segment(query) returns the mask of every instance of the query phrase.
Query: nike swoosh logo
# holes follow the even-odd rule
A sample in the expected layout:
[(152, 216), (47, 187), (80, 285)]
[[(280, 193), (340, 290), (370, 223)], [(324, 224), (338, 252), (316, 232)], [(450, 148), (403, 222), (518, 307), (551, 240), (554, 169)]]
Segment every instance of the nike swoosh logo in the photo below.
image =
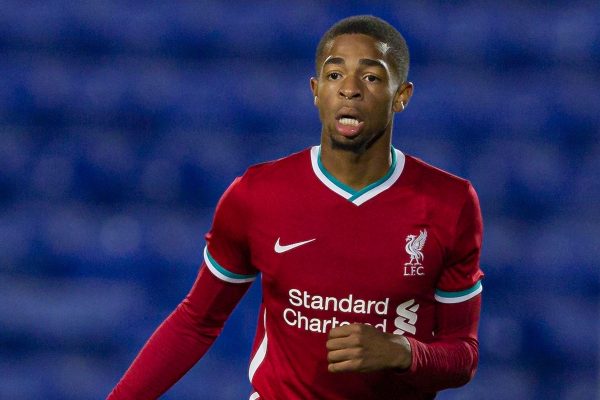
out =
[(316, 238), (315, 238), (308, 240), (287, 245), (281, 245), (280, 242), (280, 238), (278, 238), (275, 244), (274, 249), (276, 253), (283, 253), (298, 247), (316, 240)]

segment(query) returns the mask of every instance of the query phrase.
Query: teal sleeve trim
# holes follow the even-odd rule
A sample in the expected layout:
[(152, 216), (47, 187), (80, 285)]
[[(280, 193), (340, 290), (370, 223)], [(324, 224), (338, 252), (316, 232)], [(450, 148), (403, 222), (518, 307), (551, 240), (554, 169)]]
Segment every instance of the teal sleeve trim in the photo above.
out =
[(234, 283), (240, 283), (252, 281), (255, 279), (258, 274), (252, 274), (248, 275), (242, 274), (237, 274), (230, 271), (220, 265), (212, 256), (208, 251), (207, 246), (205, 248), (204, 254), (206, 263), (209, 268), (215, 275), (223, 280)]
[(478, 281), (475, 285), (468, 289), (461, 291), (457, 292), (453, 292), (443, 291), (439, 289), (436, 289), (435, 294), (441, 297), (453, 298), (465, 296), (470, 294), (478, 290), (482, 285), (481, 286), (481, 281)]
[(437, 289), (435, 291), (434, 297), (438, 302), (451, 304), (454, 303), (458, 303), (466, 301), (476, 296), (482, 292), (482, 285), (480, 280), (476, 284), (466, 290), (454, 292), (444, 291)]

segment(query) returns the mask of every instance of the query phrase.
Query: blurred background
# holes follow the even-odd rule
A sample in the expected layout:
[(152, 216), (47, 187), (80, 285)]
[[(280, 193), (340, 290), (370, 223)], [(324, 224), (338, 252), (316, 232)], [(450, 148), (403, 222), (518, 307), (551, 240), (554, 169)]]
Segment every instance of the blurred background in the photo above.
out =
[[(600, 2), (484, 1), (279, 2), (15, 1), (0, 1), (0, 399), (102, 399), (112, 389), (150, 334), (188, 292), (195, 278), (214, 207), (226, 186), (250, 164), (280, 157), (318, 143), (320, 126), (309, 89), (315, 49), (321, 34), (335, 21), (353, 14), (372, 13), (393, 23), (405, 36), (412, 53), (410, 76), (416, 92), (407, 110), (396, 118), (394, 143), (397, 148), (471, 180), (479, 193), (484, 217), (484, 306), (480, 329), (481, 355), (479, 372), (466, 388), (442, 392), (439, 399), (599, 399), (600, 117)], [(207, 356), (162, 398), (167, 399), (246, 399), (248, 395), (247, 366), (261, 292), (256, 282)]]

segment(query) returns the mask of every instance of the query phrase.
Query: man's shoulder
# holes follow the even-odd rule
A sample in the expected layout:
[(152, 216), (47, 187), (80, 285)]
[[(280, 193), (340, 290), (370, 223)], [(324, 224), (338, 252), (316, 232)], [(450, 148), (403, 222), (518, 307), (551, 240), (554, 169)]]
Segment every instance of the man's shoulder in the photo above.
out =
[(289, 176), (290, 173), (297, 173), (299, 169), (303, 169), (303, 167), (309, 167), (310, 148), (307, 148), (275, 160), (267, 161), (252, 165), (247, 169), (243, 176), (244, 179), (249, 180), (261, 180), (271, 178)]
[(278, 159), (263, 162), (252, 165), (248, 167), (244, 174), (236, 179), (236, 186), (242, 186), (250, 190), (254, 190), (275, 185), (292, 183), (309, 170), (310, 166), (310, 147)]
[(451, 195), (455, 195), (459, 193), (466, 193), (469, 189), (471, 184), (468, 180), (426, 162), (417, 157), (410, 155), (406, 155), (406, 161), (407, 167), (411, 172), (410, 174), (415, 182), (422, 190), (434, 192), (439, 195), (447, 193)]

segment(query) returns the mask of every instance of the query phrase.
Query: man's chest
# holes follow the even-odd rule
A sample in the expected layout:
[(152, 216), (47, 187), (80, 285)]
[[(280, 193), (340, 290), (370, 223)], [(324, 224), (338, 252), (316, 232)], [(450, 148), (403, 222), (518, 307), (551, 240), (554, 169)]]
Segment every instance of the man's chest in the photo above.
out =
[(418, 202), (405, 201), (402, 205), (383, 207), (365, 207), (361, 209), (350, 203), (314, 204), (310, 202), (271, 207), (265, 212), (264, 223), (254, 224), (250, 244), (253, 265), (261, 272), (265, 295), (272, 307), (280, 308), (276, 313), (285, 312), (286, 307), (303, 310), (307, 316), (338, 315), (352, 322), (376, 323), (381, 317), (397, 315), (396, 309), (401, 305), (432, 304), (435, 285), (443, 266), (444, 247), (440, 238), (444, 230), (430, 218), (430, 213)]

